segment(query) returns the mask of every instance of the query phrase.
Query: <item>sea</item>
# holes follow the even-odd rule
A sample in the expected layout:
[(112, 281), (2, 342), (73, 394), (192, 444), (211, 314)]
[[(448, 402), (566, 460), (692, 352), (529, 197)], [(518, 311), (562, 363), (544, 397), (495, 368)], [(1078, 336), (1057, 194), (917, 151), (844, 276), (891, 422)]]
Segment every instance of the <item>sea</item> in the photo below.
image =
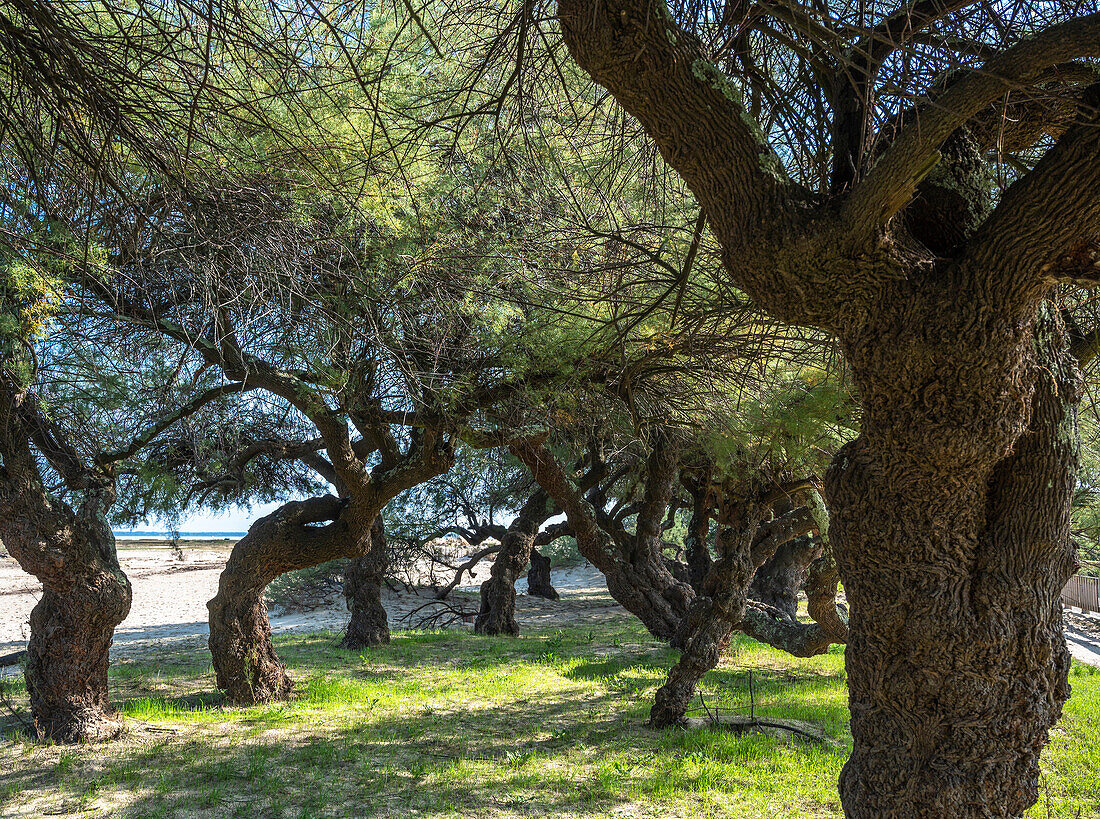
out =
[(184, 540), (206, 540), (239, 539), (245, 536), (245, 531), (177, 531), (155, 530), (131, 530), (115, 529), (114, 533), (117, 540), (136, 539), (171, 540), (175, 539)]

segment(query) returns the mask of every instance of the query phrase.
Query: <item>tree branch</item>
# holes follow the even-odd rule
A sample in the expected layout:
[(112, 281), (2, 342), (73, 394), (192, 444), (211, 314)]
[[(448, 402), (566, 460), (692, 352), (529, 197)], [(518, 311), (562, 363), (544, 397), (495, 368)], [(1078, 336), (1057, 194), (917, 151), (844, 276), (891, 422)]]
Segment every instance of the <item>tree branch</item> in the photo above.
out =
[(1100, 14), (1093, 14), (1053, 26), (1005, 50), (978, 69), (965, 74), (919, 112), (884, 153), (869, 173), (856, 185), (842, 207), (840, 215), (842, 230), (856, 240), (869, 238), (910, 201), (919, 183), (938, 161), (938, 149), (947, 137), (986, 106), (1018, 87), (1033, 83), (1043, 70), (1053, 65), (1081, 58), (1100, 56)]
[(738, 91), (713, 64), (707, 62), (697, 41), (674, 22), (663, 0), (559, 0), (558, 15), (566, 45), (576, 62), (597, 82), (609, 90), (624, 109), (639, 120), (655, 142), (665, 160), (680, 173), (694, 193), (716, 235), (728, 246), (735, 246), (757, 227), (763, 214), (770, 212), (789, 186), (781, 162), (765, 140), (759, 126), (747, 112)]

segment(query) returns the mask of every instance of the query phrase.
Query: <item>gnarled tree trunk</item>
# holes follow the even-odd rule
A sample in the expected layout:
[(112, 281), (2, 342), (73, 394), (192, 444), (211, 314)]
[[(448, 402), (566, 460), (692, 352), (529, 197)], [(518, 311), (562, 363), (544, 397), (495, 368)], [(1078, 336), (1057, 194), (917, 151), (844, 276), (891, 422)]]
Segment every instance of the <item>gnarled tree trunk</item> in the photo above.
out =
[(684, 719), (699, 680), (718, 664), (722, 652), (728, 647), (733, 629), (741, 622), (745, 610), (747, 590), (756, 567), (751, 552), (753, 538), (763, 511), (755, 504), (748, 504), (731, 515), (728, 511), (719, 532), (717, 547), (720, 555), (713, 563), (681, 626), (677, 641), (681, 649), (681, 657), (670, 671), (664, 685), (657, 691), (650, 715), (650, 726), (657, 728), (678, 724)]
[(490, 576), (480, 587), (481, 604), (474, 628), (476, 633), (489, 635), (502, 634), (516, 636), (520, 633), (515, 620), (515, 582), (531, 559), (533, 542), (543, 522), (556, 511), (553, 502), (544, 490), (540, 489), (531, 495), (508, 528), (502, 540), (500, 549), (492, 566)]
[(30, 446), (31, 426), (38, 418), (36, 411), (23, 405), (27, 395), (3, 387), (0, 392), (0, 538), (22, 568), (43, 583), (43, 596), (31, 612), (25, 676), (35, 725), (42, 736), (63, 742), (112, 738), (124, 728), (108, 701), (107, 672), (114, 629), (129, 613), (132, 588), (118, 563), (113, 534), (105, 516), (115, 498), (112, 477), (83, 468), (74, 455), (64, 476), (82, 503), (77, 510), (48, 495)]
[[(682, 723), (698, 683), (704, 674), (716, 666), (734, 631), (738, 629), (761, 641), (799, 656), (809, 656), (826, 651), (831, 644), (845, 640), (846, 632), (842, 627), (830, 628), (836, 620), (835, 612), (821, 623), (805, 624), (779, 610), (748, 600), (748, 594), (755, 574), (783, 545), (816, 527), (826, 527), (824, 509), (816, 492), (811, 491), (810, 506), (791, 508), (786, 504), (787, 513), (761, 525), (764, 504), (745, 492), (739, 504), (724, 503), (717, 542), (719, 557), (712, 564), (682, 625), (676, 642), (682, 649), (681, 657), (656, 695), (650, 718), (650, 726), (659, 728)], [(823, 579), (816, 584), (827, 594), (828, 583)], [(832, 588), (834, 611), (836, 586), (834, 581)], [(815, 605), (815, 614), (826, 607)]]
[(541, 446), (524, 444), (512, 450), (528, 468), (540, 486), (566, 514), (580, 553), (603, 573), (612, 597), (638, 618), (656, 638), (671, 641), (694, 596), (691, 586), (674, 578), (663, 556), (660, 522), (672, 496), (677, 464), (676, 452), (670, 442), (660, 438), (646, 464), (646, 489), (641, 503), (635, 534), (628, 533), (587, 500), (550, 451)]
[(345, 573), (344, 590), (347, 603), (351, 616), (340, 646), (349, 650), (388, 644), (390, 640), (387, 613), (381, 601), (381, 589), (389, 558), (382, 519), (380, 515), (371, 526), (370, 547), (365, 555), (349, 560)]
[(330, 495), (287, 504), (255, 522), (244, 537), (235, 545), (219, 581), (219, 593), (208, 603), (210, 633), (209, 644), (218, 685), (233, 704), (249, 705), (284, 698), (293, 687), (285, 666), (275, 653), (263, 591), (273, 579), (287, 572), (316, 565), (354, 553), (356, 543), (369, 536), (365, 531), (358, 537), (349, 522), (357, 518), (346, 513), (346, 503)]
[(749, 589), (749, 598), (773, 608), (792, 619), (797, 618), (798, 602), (798, 593), (804, 583), (807, 571), (812, 561), (820, 555), (820, 548), (810, 536), (801, 536), (782, 545), (770, 559), (757, 569)]
[(536, 548), (532, 547), (530, 559), (530, 565), (527, 578), (528, 582), (528, 594), (551, 600), (558, 600), (560, 596), (551, 583), (551, 562), (550, 558), (543, 556)]
[[(1078, 376), (1063, 348), (1060, 324), (1042, 309), (1038, 322), (969, 324), (963, 334), (974, 352), (972, 366), (956, 365), (931, 394), (923, 385), (926, 368), (936, 368), (935, 347), (923, 351), (925, 369), (888, 367), (880, 356), (904, 354), (907, 348), (884, 335), (850, 350), (867, 410), (862, 435), (839, 453), (827, 476), (838, 565), (852, 609), (847, 664), (855, 747), (839, 783), (849, 817), (935, 816), (1018, 817), (1037, 799), (1039, 754), (1068, 694), (1068, 656), (1063, 637), (1059, 593), (1076, 566), (1069, 534), (1069, 510), (1076, 463)], [(892, 370), (914, 374), (914, 379), (882, 378)]]
[[(79, 514), (73, 529), (56, 530), (51, 545), (64, 548), (64, 557), (56, 550), (47, 558), (48, 568), (34, 558), (26, 561), (25, 567), (37, 566), (36, 576), (43, 582), (43, 595), (32, 611), (25, 676), (35, 725), (41, 735), (63, 742), (114, 738), (124, 729), (108, 701), (107, 674), (114, 629), (130, 613), (131, 587), (116, 559), (114, 537), (105, 521), (90, 522)], [(4, 542), (17, 559), (26, 554), (23, 544), (5, 534)]]

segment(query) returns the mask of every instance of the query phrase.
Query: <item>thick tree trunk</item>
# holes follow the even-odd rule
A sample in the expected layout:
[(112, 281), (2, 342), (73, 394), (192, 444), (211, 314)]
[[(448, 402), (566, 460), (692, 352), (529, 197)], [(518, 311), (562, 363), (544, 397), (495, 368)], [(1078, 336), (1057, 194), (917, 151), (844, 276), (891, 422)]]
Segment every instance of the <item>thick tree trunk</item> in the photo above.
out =
[(388, 644), (390, 639), (387, 613), (381, 601), (381, 591), (384, 575), (388, 565), (388, 552), (382, 520), (380, 516), (372, 523), (370, 548), (364, 556), (349, 560), (345, 574), (344, 588), (350, 619), (341, 642), (341, 648), (356, 649)]
[(750, 598), (775, 609), (792, 619), (797, 617), (799, 591), (804, 583), (809, 565), (820, 555), (820, 547), (808, 536), (802, 536), (781, 545), (773, 556), (756, 571), (749, 589)]
[(209, 645), (216, 674), (216, 685), (225, 691), (228, 700), (234, 704), (251, 705), (285, 698), (294, 686), (275, 651), (263, 591), (276, 574), (257, 569), (257, 556), (246, 547), (240, 547), (247, 537), (237, 544), (220, 578), (218, 594), (208, 603), (210, 632)]
[(107, 673), (114, 628), (128, 616), (132, 589), (118, 563), (114, 537), (105, 516), (114, 499), (114, 487), (107, 475), (101, 479), (84, 476), (90, 484), (78, 491), (83, 500), (78, 511), (48, 496), (16, 414), (6, 405), (0, 409), (0, 453), (4, 454), (0, 475), (0, 534), (7, 549), (25, 571), (35, 576), (43, 585), (43, 596), (32, 611), (25, 675), (34, 723), (41, 736), (62, 742), (112, 738), (124, 728), (108, 701)]
[(41, 577), (44, 585), (43, 595), (32, 611), (25, 676), (35, 725), (41, 735), (63, 743), (112, 738), (122, 732), (123, 725), (108, 702), (107, 674), (114, 629), (128, 614), (131, 602), (131, 588), (114, 555), (114, 540), (108, 527), (95, 533), (96, 544), (81, 550), (84, 557), (92, 557), (81, 565), (75, 561), (68, 566), (58, 565), (60, 571)]
[[(331, 495), (287, 504), (251, 525), (247, 535), (236, 544), (219, 581), (219, 593), (208, 603), (210, 632), (209, 643), (218, 687), (225, 690), (228, 700), (234, 704), (249, 705), (283, 698), (291, 691), (292, 683), (274, 649), (263, 591), (272, 580), (282, 574), (353, 554), (362, 538), (357, 538), (353, 523), (359, 517), (345, 513), (345, 503)], [(324, 521), (336, 521), (324, 526), (314, 525)]]
[[(967, 339), (975, 352), (975, 367), (957, 366), (932, 389), (908, 390), (886, 371), (873, 372), (863, 366), (892, 348), (881, 337), (850, 352), (866, 409), (863, 433), (837, 455), (827, 477), (837, 561), (852, 610), (847, 654), (854, 747), (839, 784), (848, 817), (1019, 817), (1037, 798), (1039, 754), (1069, 692), (1069, 660), (1062, 633), (1059, 591), (1076, 566), (1069, 535), (1069, 511), (1076, 461), (1078, 374), (1063, 350), (1060, 327), (1042, 310), (1036, 328), (990, 325), (990, 336)], [(983, 324), (966, 327), (975, 336)], [(936, 360), (926, 351), (927, 368)]]
[(550, 558), (543, 556), (537, 549), (531, 548), (530, 565), (527, 578), (528, 582), (528, 594), (551, 600), (558, 600), (560, 596), (551, 583), (551, 562)]
[(474, 628), (476, 633), (490, 635), (502, 634), (518, 636), (519, 630), (515, 620), (515, 582), (531, 559), (533, 543), (543, 522), (554, 513), (555, 507), (547, 493), (541, 489), (531, 495), (509, 527), (504, 536), (489, 578), (481, 586), (481, 604)]

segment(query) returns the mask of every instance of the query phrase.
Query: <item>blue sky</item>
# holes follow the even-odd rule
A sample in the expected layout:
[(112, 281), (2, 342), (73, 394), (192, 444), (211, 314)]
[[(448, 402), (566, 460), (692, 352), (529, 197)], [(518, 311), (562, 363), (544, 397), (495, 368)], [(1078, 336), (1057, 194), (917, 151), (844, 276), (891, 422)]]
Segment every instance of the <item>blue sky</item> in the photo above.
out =
[[(203, 510), (182, 517), (177, 528), (181, 532), (196, 532), (219, 531), (242, 532), (247, 531), (252, 522), (278, 508), (280, 502), (254, 504), (251, 509), (240, 507), (218, 513)], [(132, 527), (134, 531), (159, 531), (165, 529), (164, 523), (156, 520), (152, 520), (147, 523)]]

